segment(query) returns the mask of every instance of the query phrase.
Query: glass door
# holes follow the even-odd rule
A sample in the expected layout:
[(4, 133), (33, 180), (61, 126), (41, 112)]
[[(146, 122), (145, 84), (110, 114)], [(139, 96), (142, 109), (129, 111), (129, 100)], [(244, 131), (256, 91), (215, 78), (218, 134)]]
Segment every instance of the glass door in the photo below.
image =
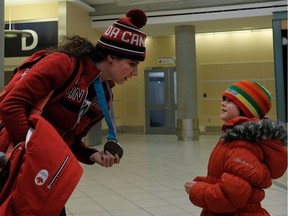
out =
[(172, 68), (157, 68), (145, 69), (145, 103), (146, 109), (145, 122), (145, 129), (147, 134), (176, 134), (176, 120), (177, 116), (176, 107), (176, 71), (175, 67)]

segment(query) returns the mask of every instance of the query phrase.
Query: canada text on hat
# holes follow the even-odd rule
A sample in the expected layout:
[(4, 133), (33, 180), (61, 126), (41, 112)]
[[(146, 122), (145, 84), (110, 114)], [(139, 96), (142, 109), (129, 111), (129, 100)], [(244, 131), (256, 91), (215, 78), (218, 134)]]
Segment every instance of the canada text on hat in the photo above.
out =
[(96, 48), (105, 52), (109, 54), (113, 54), (120, 57), (131, 59), (135, 60), (144, 61), (146, 54), (145, 44), (146, 34), (141, 31), (140, 32), (140, 28), (144, 26), (147, 22), (147, 18), (144, 11), (140, 9), (133, 9), (127, 12), (126, 17), (121, 18), (108, 28), (105, 32), (101, 37), (96, 46)]
[(252, 118), (254, 117), (262, 119), (269, 111), (271, 107), (271, 96), (268, 90), (258, 83), (258, 82), (246, 80), (245, 80), (232, 84), (223, 94), (222, 97), (225, 98), (225, 97), (229, 99), (236, 104), (239, 108), (247, 117)]

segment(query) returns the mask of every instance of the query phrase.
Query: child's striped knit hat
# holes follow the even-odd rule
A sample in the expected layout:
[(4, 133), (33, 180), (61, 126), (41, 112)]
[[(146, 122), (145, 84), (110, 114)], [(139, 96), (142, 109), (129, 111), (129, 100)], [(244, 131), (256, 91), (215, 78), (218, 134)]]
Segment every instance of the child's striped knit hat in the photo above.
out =
[(254, 117), (262, 119), (269, 111), (271, 107), (271, 96), (268, 90), (263, 87), (263, 86), (256, 82), (255, 81), (243, 80), (244, 81), (237, 82), (230, 86), (222, 95), (223, 99), (226, 98), (230, 99), (230, 100), (236, 104), (239, 108), (248, 118), (252, 118)]

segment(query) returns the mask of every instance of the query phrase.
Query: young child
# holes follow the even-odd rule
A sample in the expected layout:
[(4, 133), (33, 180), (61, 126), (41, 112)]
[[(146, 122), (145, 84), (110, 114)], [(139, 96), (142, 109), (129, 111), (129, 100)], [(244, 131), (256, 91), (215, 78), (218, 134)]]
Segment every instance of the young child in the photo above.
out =
[(206, 177), (200, 176), (185, 184), (185, 190), (189, 195), (190, 201), (195, 205), (202, 208), (201, 216), (210, 216), (217, 215), (226, 216), (239, 215), (243, 216), (248, 215), (258, 216), (269, 215), (269, 213), (260, 205), (265, 196), (264, 189), (269, 188), (272, 184), (272, 179), (276, 179), (282, 176), (285, 172), (287, 168), (287, 150), (285, 146), (287, 143), (287, 128), (285, 124), (277, 121), (272, 121), (264, 117), (271, 108), (271, 95), (265, 88), (258, 83), (253, 81), (243, 80), (232, 85), (222, 94), (223, 100), (221, 107), (221, 118), (224, 122), (222, 129), (222, 135), (216, 146), (210, 156), (208, 167), (208, 173)]

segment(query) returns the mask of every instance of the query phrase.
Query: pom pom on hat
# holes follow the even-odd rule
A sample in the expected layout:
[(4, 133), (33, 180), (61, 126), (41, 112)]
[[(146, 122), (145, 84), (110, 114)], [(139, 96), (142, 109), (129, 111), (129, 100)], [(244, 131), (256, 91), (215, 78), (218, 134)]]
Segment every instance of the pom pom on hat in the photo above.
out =
[(136, 8), (131, 10), (127, 12), (126, 17), (121, 18), (109, 27), (101, 37), (96, 45), (95, 49), (103, 52), (109, 54), (114, 55), (125, 58), (141, 61), (145, 61), (146, 53), (145, 44), (146, 34), (140, 30), (147, 22), (147, 17), (144, 11)]
[(128, 11), (126, 15), (126, 17), (130, 17), (131, 19), (131, 23), (135, 25), (137, 28), (141, 28), (145, 25), (147, 21), (147, 17), (145, 13), (140, 9), (133, 9), (129, 11)]
[(223, 99), (226, 98), (230, 99), (230, 100), (238, 106), (240, 110), (244, 113), (246, 117), (251, 118), (257, 118), (261, 119), (265, 117), (265, 116), (269, 111), (271, 107), (271, 95), (268, 90), (258, 83), (258, 82), (246, 80), (245, 80), (238, 82), (228, 87), (226, 91), (222, 94)]

